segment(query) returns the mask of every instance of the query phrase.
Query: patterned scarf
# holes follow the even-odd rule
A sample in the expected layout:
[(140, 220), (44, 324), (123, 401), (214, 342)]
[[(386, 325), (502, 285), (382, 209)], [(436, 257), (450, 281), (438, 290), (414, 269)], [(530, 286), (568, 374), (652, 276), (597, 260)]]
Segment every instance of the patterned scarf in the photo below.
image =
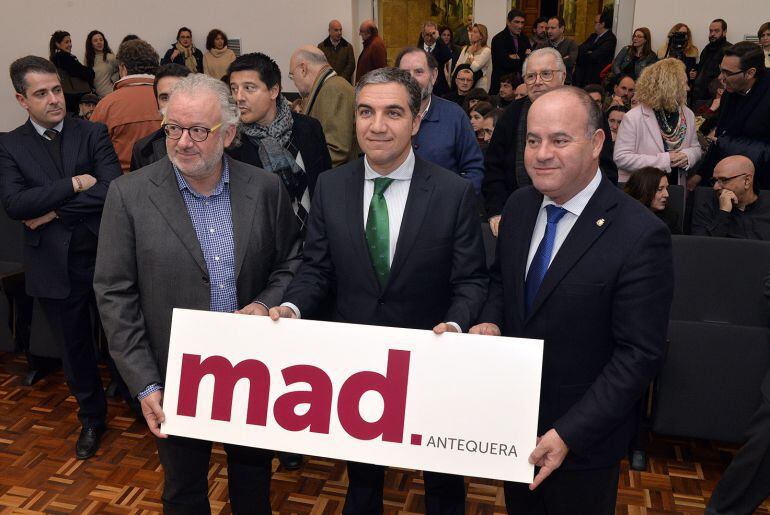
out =
[(175, 45), (176, 50), (184, 56), (185, 60), (185, 65), (192, 73), (197, 73), (197, 67), (198, 63), (194, 53), (195, 48), (192, 44), (190, 47), (186, 48), (178, 42)]

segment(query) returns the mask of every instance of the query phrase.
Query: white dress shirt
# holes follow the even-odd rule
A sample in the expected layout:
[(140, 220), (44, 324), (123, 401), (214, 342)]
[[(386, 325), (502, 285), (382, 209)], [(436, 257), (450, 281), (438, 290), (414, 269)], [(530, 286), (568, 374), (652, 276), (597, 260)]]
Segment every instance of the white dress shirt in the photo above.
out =
[[(30, 117), (30, 121), (37, 132), (41, 136), (47, 139), (51, 139), (44, 134), (47, 129), (38, 124)], [(63, 128), (63, 120), (51, 129), (61, 134)]]
[[(597, 170), (596, 174), (589, 184), (572, 198), (561, 206), (567, 211), (556, 226), (556, 232), (553, 249), (549, 263), (549, 267), (571, 230), (575, 223), (598, 188), (602, 178), (601, 171)], [(544, 235), (547, 222), (547, 214), (546, 205), (557, 205), (549, 196), (544, 196), (532, 234), (526, 268), (525, 279), (538, 247)]]

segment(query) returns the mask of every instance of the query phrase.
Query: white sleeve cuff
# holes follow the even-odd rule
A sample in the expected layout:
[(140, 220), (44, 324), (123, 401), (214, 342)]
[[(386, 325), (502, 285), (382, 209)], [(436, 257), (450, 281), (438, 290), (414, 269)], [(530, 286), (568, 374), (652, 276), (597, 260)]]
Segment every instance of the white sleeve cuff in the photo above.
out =
[(296, 316), (297, 319), (301, 319), (301, 313), (298, 307), (292, 303), (288, 302), (285, 302), (280, 305), (283, 307), (288, 307), (293, 311)]
[(463, 333), (462, 329), (460, 327), (457, 323), (449, 321), (450, 322), (446, 322), (448, 326), (449, 325), (450, 325), (456, 329), (458, 333)]

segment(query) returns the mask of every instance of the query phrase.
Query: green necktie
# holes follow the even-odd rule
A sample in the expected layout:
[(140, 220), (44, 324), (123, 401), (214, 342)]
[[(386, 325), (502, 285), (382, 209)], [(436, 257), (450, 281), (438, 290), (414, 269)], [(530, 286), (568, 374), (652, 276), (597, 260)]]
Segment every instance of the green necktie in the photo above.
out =
[(390, 250), (389, 220), (387, 204), (384, 193), (395, 179), (381, 177), (374, 179), (374, 193), (370, 203), (366, 226), (366, 237), (370, 255), (377, 278), (382, 288), (384, 288), (388, 280), (390, 270), (389, 257)]

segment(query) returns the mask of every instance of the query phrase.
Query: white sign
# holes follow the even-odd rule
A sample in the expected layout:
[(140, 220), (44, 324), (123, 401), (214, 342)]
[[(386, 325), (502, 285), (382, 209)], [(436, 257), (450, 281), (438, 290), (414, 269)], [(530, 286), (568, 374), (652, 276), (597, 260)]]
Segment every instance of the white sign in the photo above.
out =
[(449, 333), (436, 335), (430, 331), (287, 319), (275, 322), (263, 317), (174, 309), (163, 408), (167, 419), (160, 430), (167, 434), (368, 463), (529, 483), (534, 477), (528, 458), (536, 443), (543, 346), (543, 341)]

